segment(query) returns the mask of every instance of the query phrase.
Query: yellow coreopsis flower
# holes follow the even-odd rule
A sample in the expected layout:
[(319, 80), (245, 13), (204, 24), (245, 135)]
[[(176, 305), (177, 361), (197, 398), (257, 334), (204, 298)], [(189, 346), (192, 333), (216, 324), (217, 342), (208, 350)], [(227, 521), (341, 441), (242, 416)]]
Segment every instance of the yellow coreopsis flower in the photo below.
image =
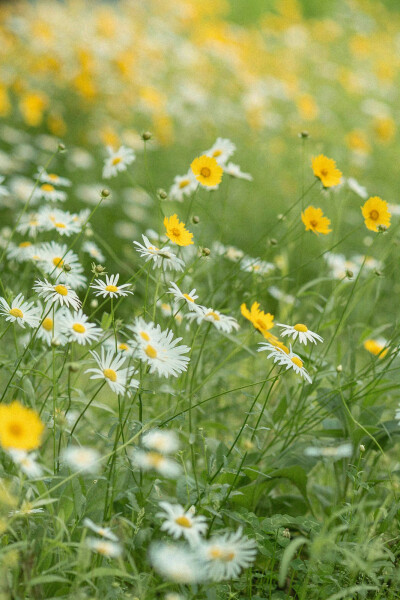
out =
[(387, 202), (376, 196), (369, 198), (361, 208), (365, 223), (366, 226), (369, 230), (377, 232), (378, 230), (378, 226), (390, 227), (391, 214), (388, 208)]
[(255, 328), (267, 339), (271, 341), (271, 337), (272, 338), (277, 341), (277, 338), (268, 331), (274, 326), (274, 316), (269, 313), (263, 313), (265, 312), (259, 309), (260, 305), (258, 302), (254, 302), (249, 310), (244, 302), (241, 306), (241, 314), (252, 323)]
[(222, 179), (223, 169), (217, 162), (215, 158), (210, 156), (202, 155), (202, 156), (195, 158), (191, 164), (191, 168), (196, 178), (202, 186), (211, 187), (218, 185)]
[(304, 224), (306, 228), (306, 232), (310, 230), (317, 234), (321, 233), (326, 235), (332, 231), (329, 227), (331, 223), (330, 219), (324, 216), (321, 208), (316, 208), (312, 206), (309, 206), (302, 212), (301, 217)]
[(332, 159), (328, 158), (322, 154), (312, 158), (312, 167), (314, 175), (321, 181), (323, 187), (327, 188), (335, 186), (339, 184), (342, 178), (342, 174), (340, 170), (336, 166), (336, 162)]
[(44, 429), (44, 425), (35, 411), (25, 407), (17, 401), (15, 401), (8, 405), (4, 404), (0, 405), (0, 444), (5, 449), (16, 449), (29, 451), (39, 447)]
[(380, 355), (379, 356), (379, 358), (382, 359), (387, 355), (389, 349), (387, 348), (384, 350), (386, 343), (378, 340), (371, 339), (367, 339), (363, 344), (365, 349), (372, 354), (376, 356)]
[(168, 218), (166, 216), (163, 222), (166, 229), (166, 234), (169, 239), (174, 243), (180, 246), (187, 246), (193, 244), (193, 234), (188, 231), (185, 227), (185, 223), (180, 222), (176, 214), (175, 214)]

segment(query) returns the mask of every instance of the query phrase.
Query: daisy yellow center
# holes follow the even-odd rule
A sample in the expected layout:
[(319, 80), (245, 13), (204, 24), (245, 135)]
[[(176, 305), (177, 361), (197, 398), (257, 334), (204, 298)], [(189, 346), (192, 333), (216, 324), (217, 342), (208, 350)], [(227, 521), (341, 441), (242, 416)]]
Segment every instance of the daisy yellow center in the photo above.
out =
[(50, 184), (46, 183), (41, 186), (41, 188), (43, 191), (50, 192), (54, 191), (54, 187)]
[(59, 295), (63, 296), (67, 296), (68, 294), (68, 290), (64, 285), (60, 284), (56, 286), (55, 285), (54, 289)]
[(25, 241), (27, 242), (23, 242), (19, 244), (19, 248), (23, 248), (32, 246), (31, 245), (31, 242)]
[(210, 558), (214, 559), (218, 559), (222, 558), (222, 553), (221, 549), (217, 547), (214, 547), (210, 549)]
[(150, 339), (150, 337), (146, 332), (142, 331), (141, 333), (140, 331), (140, 335), (145, 341), (149, 341)]
[(307, 326), (299, 323), (294, 326), (294, 330), (298, 331), (299, 332), (307, 332), (308, 330)]
[(183, 180), (179, 183), (179, 188), (182, 189), (186, 187), (188, 184), (189, 186), (189, 180), (187, 179)]
[(9, 312), (10, 315), (17, 318), (23, 318), (23, 314), (21, 310), (18, 308), (12, 308)]
[(112, 165), (114, 165), (114, 166), (120, 163), (122, 159), (120, 158), (122, 157), (115, 157), (112, 161)]
[(176, 523), (182, 527), (186, 528), (190, 528), (192, 527), (192, 523), (191, 522), (187, 517), (183, 515), (175, 519), (175, 523)]
[(164, 458), (162, 455), (156, 452), (148, 452), (147, 457), (151, 466), (157, 467), (158, 466), (163, 462)]
[(53, 321), (52, 319), (47, 317), (43, 320), (42, 327), (47, 331), (51, 331), (53, 328)]
[(213, 311), (211, 311), (206, 314), (207, 317), (211, 317), (216, 321), (220, 321), (220, 318), (218, 314)]
[(78, 323), (74, 323), (72, 327), (73, 330), (78, 333), (81, 334), (85, 333), (86, 329), (83, 324)]
[(215, 158), (219, 157), (222, 153), (222, 151), (217, 149), (217, 150), (214, 151), (212, 156)]
[(104, 555), (108, 555), (110, 551), (109, 545), (106, 543), (100, 543), (99, 545), (98, 543), (97, 549), (96, 547), (98, 553)]
[(374, 221), (378, 220), (379, 216), (379, 212), (376, 210), (372, 210), (370, 213), (370, 219), (374, 220)]
[(57, 181), (59, 178), (59, 176), (55, 174), (48, 174), (48, 178), (54, 181)]
[(184, 298), (190, 302), (194, 303), (194, 299), (192, 297), (187, 294), (183, 294)]
[(202, 166), (200, 173), (203, 177), (207, 178), (210, 177), (211, 173), (211, 171), (209, 167), (204, 166), (203, 168)]
[(107, 368), (103, 370), (103, 373), (106, 378), (113, 382), (116, 382), (117, 378), (117, 374), (113, 369)]
[(32, 219), (29, 221), (29, 225), (32, 226), (36, 226), (38, 225), (38, 221), (36, 219)]
[(56, 224), (55, 222), (55, 227), (60, 228), (62, 229), (66, 227), (66, 225), (65, 224), (61, 222), (57, 222)]
[(108, 285), (105, 287), (105, 291), (110, 292), (116, 292), (118, 291), (118, 287), (113, 285)]
[(296, 357), (292, 357), (291, 360), (297, 367), (301, 368), (303, 367), (303, 363), (299, 358), (295, 356)]
[(54, 266), (61, 269), (63, 267), (64, 263), (64, 262), (61, 257), (54, 257), (52, 261)]
[(145, 350), (146, 355), (150, 358), (154, 358), (153, 359), (157, 357), (157, 352), (155, 348), (149, 344), (148, 344)]
[(129, 346), (125, 343), (120, 343), (118, 347), (120, 350), (127, 351), (129, 350)]

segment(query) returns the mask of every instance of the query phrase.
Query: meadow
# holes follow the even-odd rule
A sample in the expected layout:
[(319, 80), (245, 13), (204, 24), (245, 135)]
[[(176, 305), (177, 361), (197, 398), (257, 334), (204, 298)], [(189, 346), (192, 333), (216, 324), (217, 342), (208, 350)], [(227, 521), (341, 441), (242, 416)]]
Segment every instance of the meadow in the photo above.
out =
[(0, 600), (76, 599), (81, 600), (395, 600), (400, 598), (399, 477), (400, 410), (398, 301), (400, 248), (398, 186), (400, 13), (395, 1), (345, 0), (328, 3), (292, 0), (204, 0), (85, 2), (81, 0), (0, 2)]

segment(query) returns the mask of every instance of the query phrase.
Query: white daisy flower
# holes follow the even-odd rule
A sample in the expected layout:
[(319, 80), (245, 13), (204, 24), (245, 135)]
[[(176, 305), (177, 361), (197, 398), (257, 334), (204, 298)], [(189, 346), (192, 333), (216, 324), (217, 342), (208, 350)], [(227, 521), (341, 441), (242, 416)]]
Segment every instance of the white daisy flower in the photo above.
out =
[(158, 512), (155, 516), (164, 519), (161, 529), (169, 534), (175, 539), (183, 537), (187, 540), (191, 546), (195, 545), (199, 542), (200, 538), (207, 530), (207, 526), (206, 517), (201, 515), (195, 516), (195, 509), (193, 505), (187, 512), (180, 504), (172, 504), (164, 501), (159, 503), (164, 512)]
[(346, 179), (346, 182), (348, 186), (355, 194), (364, 199), (368, 199), (368, 194), (367, 189), (359, 184), (356, 179), (350, 177)]
[(312, 384), (312, 380), (307, 371), (303, 366), (303, 362), (299, 356), (292, 352), (291, 346), (289, 351), (285, 346), (275, 346), (269, 343), (262, 343), (259, 344), (258, 352), (265, 351), (269, 351), (267, 358), (273, 358), (273, 362), (281, 366), (286, 366), (286, 370), (291, 368), (298, 374)]
[(189, 357), (181, 356), (191, 350), (187, 345), (177, 345), (182, 338), (173, 339), (173, 332), (170, 330), (161, 331), (159, 324), (157, 328), (152, 330), (152, 337), (148, 340), (137, 334), (135, 339), (138, 343), (138, 357), (149, 364), (151, 373), (157, 372), (161, 376), (167, 377), (170, 375), (177, 377), (181, 372), (186, 371)]
[(87, 253), (92, 258), (98, 262), (99, 263), (104, 263), (106, 259), (105, 258), (101, 251), (94, 242), (86, 241), (82, 246), (82, 251)]
[(258, 274), (263, 275), (270, 273), (275, 267), (275, 265), (266, 261), (264, 261), (259, 258), (253, 258), (246, 255), (242, 260), (240, 266), (241, 270)]
[(101, 357), (96, 351), (91, 351), (90, 353), (97, 363), (98, 368), (91, 368), (86, 370), (85, 373), (93, 373), (89, 379), (104, 379), (115, 394), (126, 394), (130, 395), (131, 388), (137, 388), (139, 384), (137, 380), (132, 378), (135, 370), (132, 366), (121, 368), (128, 357), (120, 353), (116, 355), (113, 350), (105, 350), (102, 346), (101, 351)]
[(76, 342), (81, 345), (87, 344), (97, 340), (101, 337), (103, 330), (94, 324), (89, 322), (87, 317), (80, 308), (79, 311), (72, 313), (65, 311), (60, 320), (60, 327), (61, 333), (65, 335), (68, 340)]
[(36, 179), (39, 178), (39, 181), (43, 183), (48, 183), (57, 186), (70, 187), (72, 182), (68, 179), (53, 173), (47, 173), (45, 169), (41, 169), (39, 173), (35, 177)]
[(96, 449), (80, 446), (70, 446), (62, 451), (61, 460), (66, 463), (73, 471), (81, 471), (85, 473), (96, 473), (99, 467), (98, 462), (100, 458), (100, 454)]
[(292, 336), (292, 340), (296, 340), (298, 336), (300, 344), (307, 345), (307, 341), (310, 341), (315, 344), (318, 342), (323, 342), (323, 338), (317, 334), (309, 330), (306, 325), (298, 323), (293, 326), (287, 325), (281, 323), (277, 323), (277, 326), (282, 328), (281, 335), (283, 337), (288, 336)]
[(177, 176), (174, 178), (174, 182), (170, 189), (168, 193), (168, 199), (182, 202), (185, 196), (189, 196), (196, 190), (198, 183), (193, 173), (190, 169), (186, 175), (182, 176)]
[(206, 572), (208, 577), (215, 581), (237, 578), (242, 570), (249, 567), (255, 560), (257, 551), (255, 541), (242, 535), (242, 530), (238, 529), (236, 533), (230, 533), (220, 536), (216, 536), (209, 540), (202, 542), (199, 551), (200, 555), (206, 562)]
[[(83, 268), (79, 261), (78, 256), (72, 250), (68, 250), (67, 244), (59, 244), (55, 242), (49, 242), (39, 246), (38, 251), (40, 256), (39, 263), (39, 267), (47, 274), (54, 277), (58, 283), (67, 283), (72, 287), (76, 289), (82, 289), (85, 285), (87, 280), (83, 274)], [(71, 269), (67, 271), (63, 269), (66, 264)]]
[(106, 538), (114, 542), (118, 542), (118, 537), (114, 534), (110, 528), (106, 527), (100, 527), (95, 524), (90, 518), (86, 518), (82, 521), (84, 526), (102, 537)]
[(215, 309), (211, 308), (202, 307), (202, 311), (199, 315), (190, 313), (185, 317), (192, 320), (196, 319), (197, 323), (200, 324), (205, 321), (211, 323), (215, 326), (217, 330), (222, 331), (226, 333), (230, 333), (234, 330), (238, 330), (240, 326), (236, 319), (230, 316), (222, 314), (222, 313)]
[(42, 340), (50, 346), (53, 339), (57, 340), (60, 345), (64, 345), (67, 343), (67, 339), (65, 335), (61, 332), (61, 324), (65, 309), (61, 307), (60, 309), (51, 311), (41, 322), (40, 326), (37, 332), (37, 338)]
[(116, 152), (109, 145), (107, 148), (108, 156), (105, 160), (102, 174), (103, 178), (107, 179), (116, 176), (120, 172), (125, 171), (128, 165), (135, 161), (136, 157), (133, 150), (122, 145)]
[(10, 242), (7, 252), (7, 258), (10, 260), (15, 260), (18, 262), (23, 262), (31, 259), (33, 254), (36, 252), (37, 246), (32, 243), (33, 242), (27, 241), (23, 241), (16, 245)]
[(157, 542), (151, 545), (149, 551), (150, 562), (157, 573), (159, 573), (164, 579), (181, 584), (190, 584), (203, 581), (205, 577), (204, 563), (200, 561), (197, 553), (191, 550), (189, 546), (180, 546), (173, 544), (169, 544)]
[(183, 300), (185, 302), (188, 309), (190, 311), (196, 312), (198, 314), (202, 313), (203, 306), (196, 304), (195, 300), (199, 297), (195, 293), (197, 289), (192, 289), (188, 294), (182, 292), (179, 288), (174, 282), (170, 282), (170, 287), (167, 292), (173, 295), (175, 300), (179, 301)]
[(228, 139), (220, 138), (218, 137), (216, 141), (211, 148), (203, 153), (207, 156), (213, 157), (220, 165), (224, 165), (236, 150), (235, 144)]
[(30, 213), (26, 213), (21, 216), (20, 221), (16, 229), (18, 233), (32, 237), (36, 237), (39, 232), (42, 231), (43, 227), (39, 217), (37, 213), (32, 212)]
[(179, 442), (177, 434), (171, 430), (152, 429), (145, 433), (142, 438), (142, 443), (147, 449), (154, 450), (162, 454), (172, 454), (178, 451), (179, 447)]
[(96, 296), (101, 296), (104, 298), (108, 297), (112, 298), (122, 296), (127, 296), (128, 294), (132, 294), (134, 293), (127, 288), (131, 288), (131, 284), (118, 284), (119, 274), (108, 276), (106, 274), (106, 281), (102, 281), (101, 279), (95, 279), (94, 283), (89, 286), (97, 291)]
[(45, 279), (44, 281), (36, 280), (33, 289), (37, 292), (40, 297), (43, 297), (46, 303), (58, 304), (62, 306), (72, 307), (76, 311), (80, 308), (81, 302), (75, 291), (70, 288), (67, 284), (52, 284)]
[(296, 298), (294, 296), (285, 293), (277, 287), (275, 286), (269, 286), (268, 291), (272, 297), (278, 300), (285, 302), (289, 304), (293, 304), (296, 302)]
[(245, 180), (252, 181), (253, 179), (252, 175), (248, 173), (242, 172), (239, 165), (237, 165), (231, 162), (230, 162), (224, 166), (224, 172), (231, 176), (232, 177)]
[(0, 297), (0, 314), (6, 317), (5, 321), (16, 322), (23, 328), (27, 325), (30, 327), (36, 327), (40, 321), (40, 312), (33, 302), (24, 301), (24, 296), (20, 293), (12, 302), (10, 306), (3, 297)]
[(176, 479), (181, 475), (182, 470), (179, 464), (174, 460), (156, 451), (148, 451), (138, 448), (133, 448), (130, 453), (130, 458), (133, 466), (141, 469), (145, 471), (155, 470), (161, 475), (167, 478)]
[(115, 342), (115, 337), (116, 336), (112, 335), (103, 341), (103, 345), (107, 350), (111, 350), (114, 352), (120, 353), (127, 357), (128, 356), (135, 356), (136, 350), (136, 344), (133, 340), (129, 340), (121, 339), (117, 338), (117, 345)]
[(44, 230), (51, 231), (57, 231), (60, 235), (69, 237), (73, 234), (80, 232), (82, 228), (80, 221), (77, 215), (58, 209), (49, 209), (47, 206), (39, 210), (39, 217), (43, 225)]
[(43, 183), (37, 187), (34, 193), (34, 197), (37, 201), (42, 199), (49, 202), (55, 202), (59, 201), (64, 202), (67, 198), (67, 193), (61, 190), (57, 190), (51, 183)]
[(338, 446), (333, 446), (321, 447), (315, 446), (309, 447), (304, 450), (305, 455), (313, 457), (317, 457), (332, 458), (338, 459), (351, 457), (353, 453), (353, 445), (350, 443), (345, 443)]
[(167, 269), (179, 271), (183, 271), (184, 265), (184, 261), (176, 256), (167, 245), (160, 249), (153, 245), (145, 235), (142, 235), (143, 241), (145, 245), (143, 245), (136, 241), (132, 242), (137, 246), (136, 250), (139, 252), (141, 257), (145, 257), (145, 263), (153, 259), (153, 269), (161, 265)]
[(12, 449), (8, 451), (8, 453), (13, 461), (21, 470), (25, 474), (30, 478), (38, 478), (42, 476), (43, 472), (42, 468), (36, 461), (36, 453), (32, 453), (28, 454), (25, 450)]
[(109, 558), (116, 558), (122, 555), (122, 547), (121, 545), (111, 541), (101, 540), (89, 536), (86, 540), (87, 545), (92, 551), (102, 555)]
[(158, 340), (161, 330), (159, 325), (155, 326), (152, 322), (147, 323), (142, 317), (137, 317), (133, 325), (129, 325), (127, 328), (132, 331), (137, 341), (144, 343), (146, 342), (150, 343), (155, 342)]

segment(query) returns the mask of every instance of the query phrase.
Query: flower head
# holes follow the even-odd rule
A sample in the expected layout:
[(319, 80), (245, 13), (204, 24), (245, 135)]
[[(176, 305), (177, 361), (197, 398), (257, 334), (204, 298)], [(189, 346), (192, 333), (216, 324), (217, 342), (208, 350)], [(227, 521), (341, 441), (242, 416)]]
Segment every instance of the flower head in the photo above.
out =
[(259, 345), (258, 352), (265, 351), (269, 352), (267, 358), (272, 358), (274, 362), (281, 366), (285, 366), (287, 370), (292, 369), (299, 375), (310, 383), (312, 383), (311, 378), (307, 371), (304, 367), (303, 362), (299, 356), (292, 352), (292, 348), (289, 349), (281, 343), (280, 344), (260, 343)]
[(161, 376), (167, 377), (171, 375), (177, 377), (181, 372), (186, 371), (190, 358), (183, 355), (190, 351), (189, 347), (185, 345), (177, 345), (182, 338), (173, 339), (173, 332), (168, 329), (163, 332), (158, 324), (156, 328), (151, 322), (148, 327), (151, 333), (142, 332), (135, 335), (138, 346), (138, 357), (149, 364), (151, 373), (157, 372)]
[(95, 279), (94, 283), (90, 287), (96, 290), (96, 296), (101, 296), (104, 298), (110, 297), (111, 298), (122, 296), (127, 296), (128, 294), (132, 294), (134, 293), (128, 289), (132, 286), (129, 284), (118, 284), (119, 274), (115, 274), (110, 276), (106, 275), (106, 282), (99, 279)]
[(331, 223), (330, 219), (324, 216), (321, 208), (316, 208), (312, 206), (308, 206), (301, 214), (301, 218), (306, 228), (306, 232), (310, 230), (317, 234), (321, 233), (326, 235), (332, 231), (329, 227)]
[(0, 444), (4, 449), (29, 450), (37, 449), (40, 445), (44, 429), (44, 425), (35, 411), (22, 405), (18, 401), (14, 401), (10, 404), (0, 404)]
[(179, 504), (172, 504), (164, 501), (159, 503), (163, 511), (155, 515), (164, 519), (161, 530), (166, 531), (175, 539), (183, 536), (191, 545), (195, 545), (200, 540), (200, 536), (206, 532), (207, 528), (206, 518), (203, 516), (195, 516), (193, 507), (187, 511)]
[(202, 186), (209, 187), (216, 187), (221, 181), (223, 172), (223, 168), (220, 166), (215, 158), (211, 156), (202, 155), (202, 156), (195, 158), (191, 164), (191, 168), (193, 173)]
[(202, 542), (200, 549), (200, 553), (202, 557), (206, 562), (206, 568), (207, 576), (214, 581), (219, 581), (238, 577), (242, 569), (250, 566), (254, 561), (257, 553), (255, 541), (243, 536), (241, 528), (236, 533), (230, 533), (220, 536), (215, 536), (209, 540)]
[(33, 288), (41, 298), (42, 296), (46, 302), (53, 304), (58, 304), (61, 306), (71, 306), (74, 310), (78, 310), (81, 304), (81, 302), (76, 293), (66, 284), (51, 284), (45, 278), (44, 282), (37, 279)]
[(332, 159), (328, 158), (322, 154), (312, 158), (312, 167), (314, 175), (320, 180), (324, 188), (332, 187), (337, 185), (341, 182), (342, 174), (340, 170), (336, 166), (336, 162)]
[(153, 245), (145, 235), (142, 235), (144, 245), (136, 241), (132, 242), (137, 246), (136, 250), (140, 253), (141, 257), (145, 257), (145, 261), (153, 260), (153, 268), (161, 266), (171, 269), (171, 270), (182, 271), (184, 266), (184, 261), (171, 252), (168, 246), (166, 246), (159, 248)]
[(387, 202), (376, 196), (369, 198), (361, 208), (365, 223), (366, 226), (369, 230), (377, 232), (378, 230), (378, 226), (390, 227), (391, 214), (389, 210)]
[(382, 359), (386, 356), (389, 350), (387, 346), (387, 341), (383, 339), (366, 339), (363, 345), (365, 349), (372, 354)]
[(70, 446), (64, 450), (62, 454), (62, 459), (72, 470), (87, 473), (96, 473), (98, 469), (98, 462), (100, 458), (100, 453), (96, 450), (88, 447), (78, 446)]
[(315, 344), (319, 341), (319, 342), (323, 342), (323, 338), (317, 334), (309, 330), (307, 326), (303, 324), (298, 323), (293, 326), (287, 325), (281, 323), (277, 323), (277, 326), (282, 328), (281, 334), (283, 338), (284, 337), (289, 335), (293, 337), (291, 338), (295, 341), (298, 337), (300, 343), (307, 345), (307, 341), (310, 341)]
[(151, 545), (149, 553), (151, 563), (153, 567), (161, 576), (170, 581), (181, 584), (188, 584), (202, 581), (205, 577), (204, 561), (200, 560), (198, 554), (195, 550), (191, 550), (189, 546), (180, 546), (173, 544), (169, 544), (157, 542)]
[(116, 176), (120, 172), (125, 171), (128, 165), (132, 163), (136, 158), (135, 154), (133, 150), (122, 145), (117, 151), (113, 151), (112, 147), (108, 146), (107, 148), (108, 156), (104, 161), (103, 174), (102, 172), (103, 178), (107, 179)]
[(36, 327), (39, 323), (39, 309), (31, 302), (24, 301), (24, 295), (20, 294), (12, 301), (10, 306), (3, 297), (0, 297), (0, 315), (4, 315), (7, 321), (15, 322), (23, 328), (27, 325), (30, 327)]
[(267, 339), (274, 337), (269, 331), (274, 325), (274, 316), (269, 313), (263, 313), (265, 312), (259, 309), (260, 305), (258, 302), (254, 302), (251, 307), (250, 312), (244, 302), (241, 306), (241, 314), (252, 323), (255, 328)]
[(99, 367), (87, 369), (84, 373), (92, 373), (90, 379), (103, 379), (109, 386), (114, 393), (119, 394), (130, 394), (131, 388), (137, 388), (140, 382), (132, 378), (136, 370), (131, 366), (125, 368), (121, 368), (125, 362), (127, 357), (120, 353), (115, 355), (113, 350), (106, 350), (102, 346), (100, 357), (97, 352), (91, 351), (90, 353)]
[(80, 310), (72, 313), (65, 311), (60, 320), (60, 332), (65, 335), (69, 341), (74, 341), (82, 345), (98, 340), (102, 333), (101, 329), (88, 321), (88, 317)]
[(110, 558), (115, 558), (119, 557), (122, 553), (122, 548), (120, 544), (110, 541), (98, 539), (93, 537), (88, 537), (86, 541), (87, 546), (94, 552)]
[(176, 214), (175, 214), (168, 218), (166, 216), (163, 222), (166, 229), (166, 234), (169, 239), (174, 243), (180, 246), (187, 246), (193, 244), (192, 237), (193, 239), (193, 234), (188, 231), (185, 227), (185, 223), (180, 222)]

